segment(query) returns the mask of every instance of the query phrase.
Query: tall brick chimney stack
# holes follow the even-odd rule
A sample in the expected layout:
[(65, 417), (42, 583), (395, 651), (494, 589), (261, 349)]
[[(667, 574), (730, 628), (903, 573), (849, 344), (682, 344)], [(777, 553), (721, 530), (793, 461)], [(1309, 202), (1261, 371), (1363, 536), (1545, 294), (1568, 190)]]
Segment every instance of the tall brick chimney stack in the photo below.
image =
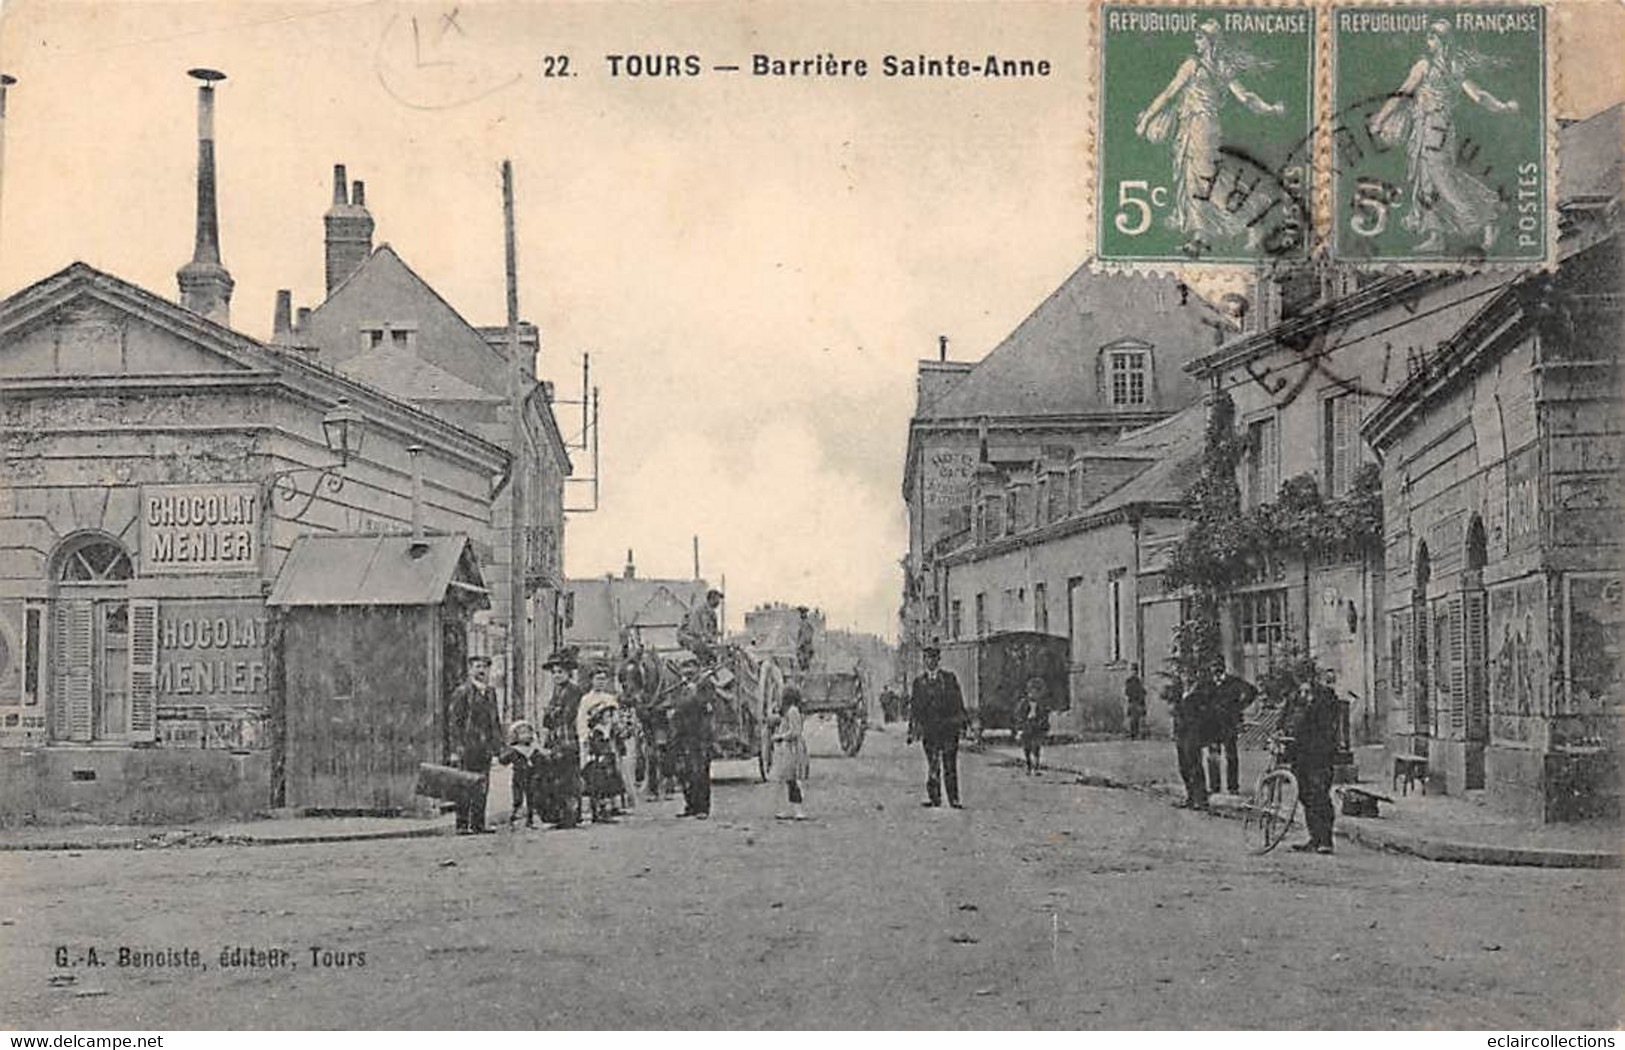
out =
[(286, 346), (293, 344), (293, 315), (291, 290), (283, 289), (277, 291), (276, 295), (271, 342), (273, 345)]
[(361, 265), (371, 252), (374, 222), (365, 205), (365, 188), (361, 181), (355, 181), (352, 193), (347, 184), (345, 165), (339, 164), (334, 166), (334, 193), (332, 206), (324, 217), (326, 293), (330, 296), (335, 288)]
[(214, 142), (214, 84), (225, 79), (225, 74), (209, 69), (192, 69), (187, 74), (201, 82), (198, 91), (198, 153), (195, 245), (192, 260), (177, 272), (181, 303), (184, 307), (222, 325), (229, 325), (229, 308), (234, 282), (220, 259), (219, 226), (216, 193), (216, 172)]

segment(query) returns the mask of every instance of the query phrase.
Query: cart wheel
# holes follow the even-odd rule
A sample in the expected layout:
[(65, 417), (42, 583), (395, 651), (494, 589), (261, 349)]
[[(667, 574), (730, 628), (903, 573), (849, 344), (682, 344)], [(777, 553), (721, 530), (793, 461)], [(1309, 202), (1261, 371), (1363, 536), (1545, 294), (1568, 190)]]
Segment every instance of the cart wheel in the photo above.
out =
[(1287, 769), (1277, 769), (1265, 773), (1260, 779), (1248, 807), (1243, 824), (1244, 839), (1250, 852), (1256, 855), (1262, 855), (1274, 849), (1288, 834), (1294, 822), (1298, 801), (1298, 786), (1295, 776)]
[(859, 753), (864, 739), (866, 724), (860, 715), (843, 711), (838, 717), (838, 735), (842, 752), (848, 757), (854, 757)]

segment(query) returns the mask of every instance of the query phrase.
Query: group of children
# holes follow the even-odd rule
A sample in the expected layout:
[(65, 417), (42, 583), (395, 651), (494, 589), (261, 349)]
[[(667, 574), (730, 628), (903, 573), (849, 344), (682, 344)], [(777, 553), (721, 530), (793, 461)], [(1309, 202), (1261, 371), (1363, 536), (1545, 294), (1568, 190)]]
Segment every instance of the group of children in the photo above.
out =
[[(606, 822), (635, 804), (635, 777), (626, 770), (638, 723), (620, 705), (605, 670), (593, 674), (593, 690), (581, 698), (577, 718), (580, 764), (579, 771), (560, 770), (558, 755), (538, 743), (535, 727), (523, 720), (513, 723), (499, 761), (511, 769), (512, 801), (510, 824), (515, 826), (523, 813), (526, 828), (533, 828), (538, 817), (545, 823), (573, 827), (570, 809), (579, 805), (574, 790), (586, 799), (593, 822)], [(801, 695), (794, 686), (785, 686), (773, 730), (772, 779), (786, 785), (789, 808), (776, 814), (776, 819), (805, 821), (803, 786), (810, 773), (810, 756), (805, 742)], [(580, 780), (568, 775), (578, 771)]]

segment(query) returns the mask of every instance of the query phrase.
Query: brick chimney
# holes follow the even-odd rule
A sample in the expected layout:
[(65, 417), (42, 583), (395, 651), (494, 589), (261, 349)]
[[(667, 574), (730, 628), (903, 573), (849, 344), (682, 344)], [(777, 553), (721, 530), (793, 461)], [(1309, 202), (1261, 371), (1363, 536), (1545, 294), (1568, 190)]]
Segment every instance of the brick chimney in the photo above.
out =
[(195, 245), (192, 260), (177, 272), (181, 304), (188, 309), (222, 325), (229, 325), (229, 308), (234, 282), (220, 260), (219, 226), (216, 196), (216, 172), (214, 142), (214, 84), (226, 78), (224, 74), (208, 69), (193, 69), (187, 74), (201, 82), (198, 91), (198, 152)]
[(627, 556), (626, 563), (623, 570), (623, 578), (627, 580), (631, 580), (635, 579), (636, 570), (633, 555), (633, 550), (629, 548), (627, 552)]
[(334, 168), (333, 204), (324, 217), (325, 233), (325, 263), (326, 293), (330, 296), (336, 287), (360, 266), (371, 253), (374, 222), (365, 205), (365, 187), (361, 181), (354, 182), (353, 192), (347, 185), (345, 165), (337, 164)]
[(293, 344), (292, 299), (292, 290), (284, 289), (277, 291), (276, 295), (271, 343), (280, 346), (287, 346)]

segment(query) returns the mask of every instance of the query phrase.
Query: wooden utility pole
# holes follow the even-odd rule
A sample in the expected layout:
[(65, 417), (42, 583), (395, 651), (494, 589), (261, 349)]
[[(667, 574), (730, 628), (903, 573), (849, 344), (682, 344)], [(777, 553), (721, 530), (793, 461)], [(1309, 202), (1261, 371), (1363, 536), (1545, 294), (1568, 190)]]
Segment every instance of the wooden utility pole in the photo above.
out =
[[(3, 187), (4, 154), (7, 91), (9, 87), (17, 82), (15, 77), (0, 71), (0, 187)], [(3, 194), (0, 194), (0, 204), (3, 204)]]
[(510, 585), (508, 686), (509, 720), (525, 717), (526, 631), (525, 602), (526, 550), (525, 487), (526, 439), (523, 415), (525, 388), (521, 366), (512, 160), (504, 160), (501, 166), (505, 241), (506, 300), (508, 329), (511, 474), (509, 487), (510, 511)]

